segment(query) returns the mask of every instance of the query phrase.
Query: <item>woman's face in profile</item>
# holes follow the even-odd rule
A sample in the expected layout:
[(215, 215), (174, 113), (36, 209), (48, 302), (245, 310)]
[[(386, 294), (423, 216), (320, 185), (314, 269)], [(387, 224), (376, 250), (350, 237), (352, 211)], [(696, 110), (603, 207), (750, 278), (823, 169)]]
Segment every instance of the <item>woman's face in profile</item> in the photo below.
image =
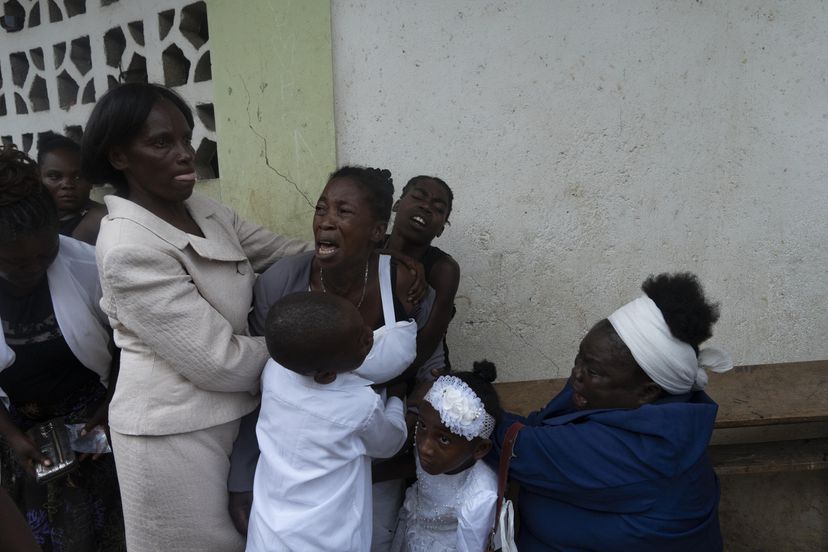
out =
[(349, 259), (360, 259), (362, 263), (375, 248), (377, 243), (384, 236), (386, 224), (377, 220), (369, 204), (367, 196), (360, 186), (349, 177), (334, 178), (328, 183), (317, 201), (313, 222), (316, 258), (319, 262), (332, 266)]
[(192, 131), (184, 115), (172, 102), (162, 99), (154, 105), (136, 138), (126, 146), (113, 148), (110, 158), (113, 167), (122, 172), (129, 186), (131, 198), (148, 198), (155, 202), (176, 203), (186, 200), (192, 193), (196, 179), (194, 160), (195, 154), (191, 141)]
[(591, 329), (582, 341), (571, 374), (570, 381), (573, 391), (573, 402), (576, 409), (636, 408), (642, 404), (640, 400), (642, 387), (646, 382), (640, 369), (631, 360), (631, 355), (618, 350), (619, 345), (613, 342), (610, 335), (611, 327), (599, 323)]

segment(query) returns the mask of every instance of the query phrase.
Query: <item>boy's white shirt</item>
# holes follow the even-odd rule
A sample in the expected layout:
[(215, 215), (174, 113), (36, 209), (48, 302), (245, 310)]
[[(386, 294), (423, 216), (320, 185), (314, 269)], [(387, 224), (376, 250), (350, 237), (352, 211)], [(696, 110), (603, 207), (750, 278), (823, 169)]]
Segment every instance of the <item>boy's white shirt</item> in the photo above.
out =
[(390, 457), (402, 447), (407, 436), (403, 401), (393, 397), (385, 401), (358, 376), (351, 373), (341, 374), (330, 385), (317, 384), (312, 378), (293, 373), (270, 359), (265, 367), (262, 379), (262, 406), (256, 430), (261, 450), (254, 482), (254, 500), (248, 532), (247, 552), (261, 552), (275, 550), (369, 550), (371, 542), (371, 458)]

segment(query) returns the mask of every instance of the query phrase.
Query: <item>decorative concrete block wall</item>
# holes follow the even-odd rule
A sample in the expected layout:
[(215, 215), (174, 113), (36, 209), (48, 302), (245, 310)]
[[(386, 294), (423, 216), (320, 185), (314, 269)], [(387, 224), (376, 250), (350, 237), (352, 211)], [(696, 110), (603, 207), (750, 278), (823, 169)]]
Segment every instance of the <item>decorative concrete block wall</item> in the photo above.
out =
[(170, 0), (13, 0), (5, 3), (5, 15), (15, 17), (10, 23), (21, 25), (20, 30), (0, 30), (0, 139), (34, 155), (38, 134), (50, 130), (62, 132), (78, 140), (96, 100), (111, 87), (121, 82), (154, 82), (167, 85), (183, 96), (193, 108), (196, 118), (193, 140), (199, 177), (212, 179), (218, 175), (218, 169), (207, 9), (204, 1)]

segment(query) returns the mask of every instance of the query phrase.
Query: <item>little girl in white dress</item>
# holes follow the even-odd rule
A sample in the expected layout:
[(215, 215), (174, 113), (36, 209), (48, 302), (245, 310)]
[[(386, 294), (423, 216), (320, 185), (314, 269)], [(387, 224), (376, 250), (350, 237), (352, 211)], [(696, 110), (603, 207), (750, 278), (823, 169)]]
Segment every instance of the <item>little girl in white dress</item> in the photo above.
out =
[(416, 445), (417, 482), (408, 489), (400, 513), (395, 537), (391, 548), (391, 552), (432, 552), (455, 551), (484, 552), (494, 521), (497, 496), (497, 475), (481, 459), (491, 448), (490, 436), (500, 413), (499, 400), (491, 383), (496, 375), (493, 363), (483, 361), (474, 363), (474, 372), (460, 372), (438, 378), (420, 403), (415, 439)]

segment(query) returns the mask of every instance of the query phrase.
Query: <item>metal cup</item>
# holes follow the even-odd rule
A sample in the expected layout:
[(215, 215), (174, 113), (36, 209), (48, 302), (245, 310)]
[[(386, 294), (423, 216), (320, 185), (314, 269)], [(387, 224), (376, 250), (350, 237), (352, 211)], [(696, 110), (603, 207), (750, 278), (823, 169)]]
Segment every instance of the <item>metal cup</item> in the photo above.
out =
[(65, 475), (77, 467), (78, 462), (75, 454), (71, 447), (70, 437), (66, 426), (63, 417), (57, 417), (45, 422), (41, 423), (29, 429), (28, 434), (33, 440), (43, 456), (51, 461), (51, 465), (36, 464), (35, 469), (36, 482), (43, 484)]

